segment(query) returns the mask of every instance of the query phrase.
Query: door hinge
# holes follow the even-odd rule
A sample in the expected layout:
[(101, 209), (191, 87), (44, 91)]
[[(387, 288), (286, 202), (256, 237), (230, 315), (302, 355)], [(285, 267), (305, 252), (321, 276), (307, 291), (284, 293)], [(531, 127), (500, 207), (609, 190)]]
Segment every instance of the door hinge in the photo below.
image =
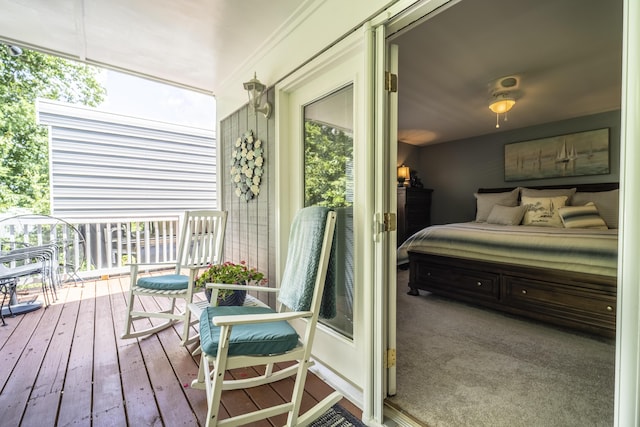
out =
[(394, 367), (396, 364), (396, 349), (388, 349), (387, 352), (385, 367), (388, 368)]
[(385, 213), (384, 216), (384, 231), (395, 231), (397, 228), (396, 214), (392, 213)]
[(394, 74), (387, 71), (385, 71), (385, 90), (396, 93), (398, 89), (398, 78), (397, 74)]

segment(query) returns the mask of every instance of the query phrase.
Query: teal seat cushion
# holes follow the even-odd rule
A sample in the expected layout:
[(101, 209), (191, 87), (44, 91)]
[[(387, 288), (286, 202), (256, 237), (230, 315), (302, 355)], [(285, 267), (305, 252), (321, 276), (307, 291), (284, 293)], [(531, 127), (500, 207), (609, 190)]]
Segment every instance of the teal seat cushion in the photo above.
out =
[(159, 290), (180, 290), (187, 289), (189, 280), (189, 277), (185, 275), (171, 274), (172, 275), (167, 275), (146, 277), (138, 279), (137, 286), (148, 289)]
[[(298, 340), (298, 336), (294, 328), (285, 321), (278, 321), (265, 323), (244, 325), (234, 325), (231, 334), (228, 355), (264, 355), (284, 353), (296, 347)], [(238, 306), (220, 306), (218, 307), (209, 307), (202, 312), (200, 319), (200, 344), (203, 351), (209, 355), (216, 355), (220, 338), (220, 328), (213, 325), (212, 319), (217, 316), (275, 313), (268, 307)]]

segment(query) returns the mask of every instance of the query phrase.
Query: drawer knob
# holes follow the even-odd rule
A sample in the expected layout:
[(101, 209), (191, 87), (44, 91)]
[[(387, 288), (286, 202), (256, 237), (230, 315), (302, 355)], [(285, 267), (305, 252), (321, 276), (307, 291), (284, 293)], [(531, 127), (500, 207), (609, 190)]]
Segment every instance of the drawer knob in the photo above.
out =
[(613, 312), (613, 307), (609, 305), (606, 307), (607, 311), (611, 312), (612, 310)]
[(522, 294), (527, 294), (527, 290), (526, 289), (522, 289), (521, 293), (522, 291)]
[(478, 286), (482, 286), (482, 282), (479, 281), (475, 284)]

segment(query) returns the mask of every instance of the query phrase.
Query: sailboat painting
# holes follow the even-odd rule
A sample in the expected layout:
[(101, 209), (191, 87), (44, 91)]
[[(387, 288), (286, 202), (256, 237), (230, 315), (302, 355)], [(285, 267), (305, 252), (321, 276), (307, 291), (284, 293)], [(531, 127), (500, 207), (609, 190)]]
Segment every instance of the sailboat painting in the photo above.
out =
[(609, 128), (593, 130), (507, 144), (504, 149), (505, 161), (505, 181), (514, 181), (563, 177), (606, 174), (610, 173), (609, 148)]

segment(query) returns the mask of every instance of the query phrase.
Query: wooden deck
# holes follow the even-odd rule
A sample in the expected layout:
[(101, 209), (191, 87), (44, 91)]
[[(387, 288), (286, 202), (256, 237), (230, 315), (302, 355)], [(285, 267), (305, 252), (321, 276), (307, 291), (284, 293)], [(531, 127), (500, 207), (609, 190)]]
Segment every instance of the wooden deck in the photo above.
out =
[[(162, 426), (203, 426), (207, 408), (204, 391), (190, 388), (190, 383), (197, 376), (199, 357), (191, 357), (189, 350), (180, 345), (179, 331), (181, 324), (148, 338), (123, 340), (119, 338), (124, 324), (129, 276), (121, 276), (106, 280), (88, 281), (82, 286), (67, 285), (59, 289), (57, 302), (44, 309), (6, 319), (8, 325), (0, 328), (0, 426)], [(250, 391), (228, 391), (223, 393), (221, 418), (282, 399), (292, 391), (293, 381), (288, 379), (272, 385), (255, 388)], [(332, 392), (332, 388), (310, 372), (307, 382), (302, 412)], [(253, 424), (259, 426), (283, 425), (287, 417), (281, 416)], [(360, 419), (361, 411), (344, 398), (340, 403)], [(248, 376), (250, 372), (235, 370), (232, 376)], [(164, 305), (164, 301), (151, 301), (156, 304)], [(202, 292), (195, 297), (203, 299)]]

